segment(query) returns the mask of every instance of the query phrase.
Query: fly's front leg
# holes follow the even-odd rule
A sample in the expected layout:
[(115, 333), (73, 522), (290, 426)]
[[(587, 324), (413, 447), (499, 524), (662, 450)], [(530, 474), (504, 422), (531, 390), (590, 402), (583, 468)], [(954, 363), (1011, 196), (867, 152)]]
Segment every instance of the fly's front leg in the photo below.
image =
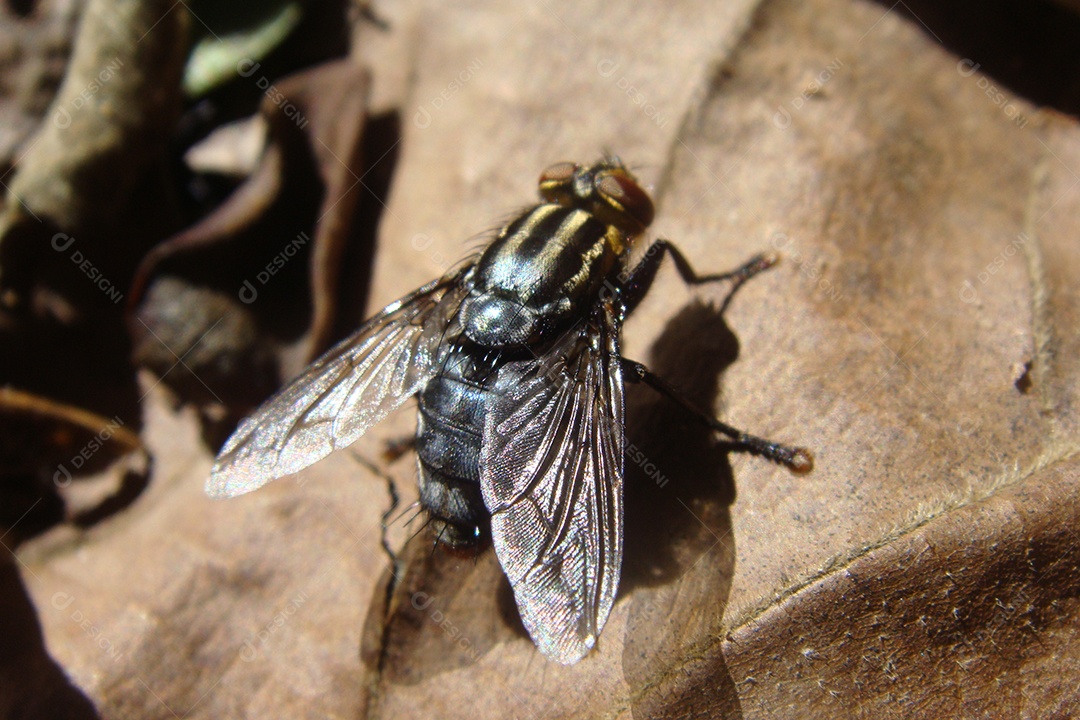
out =
[(786, 466), (795, 474), (804, 474), (813, 470), (813, 457), (809, 450), (799, 447), (785, 445), (752, 435), (727, 424), (697, 408), (670, 385), (639, 362), (621, 358), (624, 379), (631, 382), (642, 382), (679, 405), (697, 420), (713, 430), (731, 438), (736, 448)]
[(775, 264), (780, 259), (775, 253), (761, 254), (755, 256), (738, 268), (729, 272), (716, 274), (698, 275), (682, 252), (668, 240), (658, 239), (650, 245), (641, 261), (633, 268), (623, 284), (622, 296), (627, 316), (639, 304), (651, 286), (665, 254), (670, 254), (681, 277), (688, 285), (695, 285), (726, 280), (731, 280), (733, 284), (720, 309), (721, 315), (725, 311), (735, 293), (746, 281)]

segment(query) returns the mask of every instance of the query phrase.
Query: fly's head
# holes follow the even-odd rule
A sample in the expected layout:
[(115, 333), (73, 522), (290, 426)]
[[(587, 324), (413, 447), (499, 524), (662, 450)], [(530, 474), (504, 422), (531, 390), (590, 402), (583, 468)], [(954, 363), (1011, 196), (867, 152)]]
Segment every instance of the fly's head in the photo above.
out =
[[(642, 233), (651, 223), (654, 217), (654, 208), (651, 199), (635, 178), (617, 158), (606, 158), (594, 164), (586, 166), (568, 162), (554, 164), (543, 172), (539, 180), (540, 195), (548, 202), (585, 210), (610, 227), (616, 228), (624, 242)], [(616, 248), (620, 253), (624, 248)]]

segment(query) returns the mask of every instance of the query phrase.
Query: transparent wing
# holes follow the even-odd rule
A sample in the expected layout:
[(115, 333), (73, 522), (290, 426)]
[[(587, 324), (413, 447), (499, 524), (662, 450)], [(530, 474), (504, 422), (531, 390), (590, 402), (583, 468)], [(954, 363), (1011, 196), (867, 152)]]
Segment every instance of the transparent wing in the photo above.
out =
[(433, 374), (441, 340), (468, 290), (457, 281), (468, 268), (429, 284), (383, 309), (354, 334), (331, 349), (239, 425), (218, 456), (205, 487), (207, 495), (218, 497), (234, 496), (255, 490), (272, 480), (299, 471), (338, 449), (346, 447), (416, 392)]
[(565, 335), (540, 360), (513, 362), (502, 369), (496, 386), (508, 389), (492, 406), (486, 419), (480, 465), (483, 496), (491, 515), (492, 536), (496, 554), (513, 587), (521, 617), (535, 644), (546, 656), (566, 665), (580, 660), (593, 645), (608, 616), (615, 597), (622, 560), (623, 387), (618, 344), (618, 322), (609, 308), (601, 308), (588, 320)]

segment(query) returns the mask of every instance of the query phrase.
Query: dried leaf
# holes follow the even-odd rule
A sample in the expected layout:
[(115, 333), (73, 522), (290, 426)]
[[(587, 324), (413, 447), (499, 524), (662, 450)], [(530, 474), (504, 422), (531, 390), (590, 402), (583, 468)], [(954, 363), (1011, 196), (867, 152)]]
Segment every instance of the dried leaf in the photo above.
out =
[(3, 50), (4, 63), (0, 73), (5, 91), (0, 99), (0, 164), (6, 173), (15, 162), (21, 148), (34, 133), (62, 80), (81, 3), (68, 0), (43, 0), (35, 3), (7, 3), (0, 10), (0, 46)]
[[(211, 503), (200, 491), (210, 464), (195, 415), (148, 395), (146, 442), (155, 452), (155, 481), (121, 522), (105, 523), (75, 545), (61, 532), (47, 533), (19, 551), (48, 652), (104, 715), (476, 717), (572, 717), (1071, 716), (1077, 713), (1077, 453), (1080, 294), (1075, 288), (1080, 136), (1074, 119), (1034, 107), (977, 70), (934, 42), (930, 29), (874, 3), (776, 1), (711, 7), (545, 4), (521, 10), (395, 6), (387, 22), (415, 62), (399, 165), (375, 260), (371, 297), (377, 307), (440, 273), (467, 249), (467, 239), (529, 201), (537, 171), (557, 159), (591, 159), (606, 145), (633, 164), (659, 200), (655, 234), (673, 239), (700, 270), (726, 270), (762, 249), (782, 253), (782, 263), (745, 287), (723, 318), (713, 308), (722, 291), (688, 291), (668, 269), (626, 327), (625, 349), (739, 427), (815, 450), (817, 469), (804, 477), (725, 449), (645, 390), (630, 394), (627, 518), (627, 558), (619, 597), (594, 653), (573, 667), (549, 664), (521, 631), (489, 548), (473, 559), (453, 557), (396, 523), (384, 537), (379, 524), (397, 492), (401, 512), (416, 497), (413, 462), (381, 458), (385, 443), (409, 432), (415, 420), (404, 412), (385, 421), (351, 449), (242, 499)], [(371, 56), (376, 81), (401, 70)], [(100, 630), (93, 638), (72, 616), (76, 610)]]
[[(64, 517), (78, 523), (97, 521), (125, 507), (144, 485), (148, 473), (147, 458), (139, 439), (119, 415), (107, 418), (8, 387), (0, 389), (0, 472), (3, 506), (0, 525), (12, 546)], [(38, 511), (25, 523), (26, 517), (33, 510)]]
[[(263, 77), (254, 80), (269, 85), (260, 111), (270, 128), (268, 145), (254, 174), (209, 217), (160, 244), (146, 257), (138, 273), (133, 294), (135, 321), (131, 323), (137, 363), (154, 370), (187, 399), (223, 403), (247, 410), (279, 383), (276, 356), (301, 339), (300, 361), (305, 363), (328, 344), (334, 330), (341, 260), (354, 235), (353, 216), (360, 193), (361, 154), (368, 78), (366, 72), (348, 60), (325, 64), (273, 83)], [(171, 373), (178, 356), (188, 357), (183, 372)], [(302, 368), (295, 360), (283, 370), (285, 378)]]
[(138, 399), (122, 324), (123, 300), (133, 268), (155, 232), (174, 218), (171, 190), (162, 175), (170, 133), (179, 111), (178, 83), (182, 62), (185, 15), (164, 2), (94, 2), (83, 8), (78, 35), (63, 83), (38, 131), (23, 150), (12, 177), (5, 182), (6, 193), (0, 226), (0, 382), (134, 425), (139, 419)]
[[(179, 79), (182, 67), (186, 15), (165, 2), (91, 0), (85, 8), (68, 71), (43, 124), (19, 160), (16, 174), (7, 186), (6, 204), (0, 223), (0, 280), (4, 289), (26, 295), (35, 283), (56, 273), (52, 266), (69, 267), (64, 241), (57, 242), (58, 231), (80, 243), (79, 249), (115, 290), (122, 294), (140, 255), (155, 237), (152, 230), (165, 228), (170, 220), (169, 194), (162, 182), (167, 143), (180, 109)], [(80, 277), (59, 287), (82, 299), (91, 283)], [(153, 214), (141, 205), (148, 197), (157, 201)], [(132, 215), (143, 220), (139, 225), (132, 223)]]

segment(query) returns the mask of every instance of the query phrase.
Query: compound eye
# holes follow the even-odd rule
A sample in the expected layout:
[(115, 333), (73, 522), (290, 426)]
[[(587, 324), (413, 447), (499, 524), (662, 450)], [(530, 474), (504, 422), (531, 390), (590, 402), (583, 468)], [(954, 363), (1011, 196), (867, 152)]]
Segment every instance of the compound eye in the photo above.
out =
[(541, 175), (539, 181), (539, 188), (541, 196), (549, 202), (557, 202), (567, 197), (572, 187), (573, 178), (580, 165), (569, 162), (555, 164), (547, 168)]
[(624, 171), (616, 171), (604, 175), (598, 179), (596, 186), (599, 193), (616, 212), (630, 221), (628, 225), (637, 224), (641, 230), (650, 225), (654, 218), (654, 209), (651, 199), (635, 180)]

